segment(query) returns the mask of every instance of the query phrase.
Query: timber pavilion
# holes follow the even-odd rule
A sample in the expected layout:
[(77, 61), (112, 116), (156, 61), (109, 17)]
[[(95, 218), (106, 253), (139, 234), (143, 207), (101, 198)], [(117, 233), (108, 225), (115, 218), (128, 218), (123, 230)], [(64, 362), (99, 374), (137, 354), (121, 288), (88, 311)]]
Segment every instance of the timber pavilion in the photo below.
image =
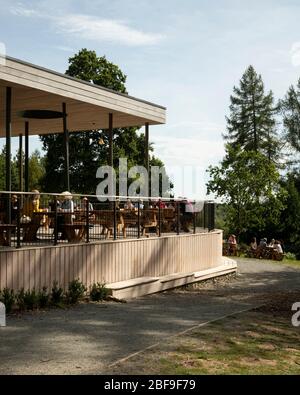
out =
[[(109, 155), (108, 164), (113, 167), (113, 129), (132, 126), (145, 127), (145, 151), (144, 166), (149, 170), (149, 126), (166, 123), (166, 108), (40, 67), (7, 56), (0, 65), (0, 137), (5, 139), (6, 149), (6, 191), (0, 191), (2, 202), (0, 209), (0, 288), (24, 289), (48, 287), (56, 280), (64, 287), (75, 278), (79, 278), (88, 286), (96, 282), (106, 282), (114, 295), (118, 297), (131, 297), (156, 292), (236, 271), (236, 264), (222, 257), (222, 231), (214, 229), (214, 203), (206, 202), (201, 210), (196, 210), (196, 204), (185, 199), (137, 201), (128, 202), (132, 207), (121, 207), (116, 198), (112, 206), (101, 205), (94, 196), (75, 195), (62, 198), (77, 200), (69, 213), (62, 211), (56, 201), (62, 197), (58, 190), (56, 194), (42, 193), (37, 197), (29, 191), (29, 136), (53, 133), (64, 133), (64, 161), (65, 189), (70, 192), (69, 165), (69, 132), (106, 129), (109, 137)], [(22, 168), (20, 172), (20, 191), (11, 191), (11, 137), (19, 137), (20, 153), (25, 139), (24, 184)], [(30, 219), (21, 212), (25, 201), (42, 199), (38, 209), (32, 210)]]

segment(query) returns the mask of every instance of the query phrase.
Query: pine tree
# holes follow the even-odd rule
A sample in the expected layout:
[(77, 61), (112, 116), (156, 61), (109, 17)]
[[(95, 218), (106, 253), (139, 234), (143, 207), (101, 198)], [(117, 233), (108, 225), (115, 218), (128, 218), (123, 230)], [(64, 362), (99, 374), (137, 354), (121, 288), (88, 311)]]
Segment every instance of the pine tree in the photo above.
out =
[[(285, 138), (291, 148), (299, 154), (300, 152), (300, 78), (296, 87), (292, 86), (289, 89), (284, 99), (280, 101), (280, 107), (283, 117), (283, 123), (285, 131)], [(292, 164), (296, 164), (297, 160), (294, 160)], [(298, 164), (300, 163), (298, 159)]]
[(240, 146), (243, 150), (248, 151), (260, 152), (266, 156), (271, 161), (276, 162), (278, 158), (280, 147), (275, 127), (276, 128), (274, 100), (272, 91), (265, 95), (264, 84), (261, 76), (257, 74), (253, 66), (249, 66), (240, 81), (240, 86), (233, 89), (234, 93), (230, 98), (231, 103), (230, 108), (230, 116), (226, 117), (227, 123), (227, 133), (223, 136), (232, 147)]

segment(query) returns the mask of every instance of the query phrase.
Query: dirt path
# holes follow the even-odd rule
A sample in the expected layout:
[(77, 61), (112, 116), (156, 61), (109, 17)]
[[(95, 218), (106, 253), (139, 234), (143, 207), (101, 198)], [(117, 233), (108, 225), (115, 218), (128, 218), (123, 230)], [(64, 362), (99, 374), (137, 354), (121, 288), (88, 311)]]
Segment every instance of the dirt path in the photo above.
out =
[(272, 299), (272, 295), (282, 291), (300, 290), (300, 270), (267, 262), (251, 260), (239, 260), (239, 274), (235, 279), (218, 281), (214, 284), (210, 282), (188, 291), (180, 290), (145, 297), (122, 304), (112, 303), (81, 305), (68, 310), (55, 310), (8, 318), (8, 327), (0, 329), (0, 374), (100, 374), (107, 371), (108, 367), (119, 360), (159, 342), (163, 342), (171, 336), (203, 323), (260, 305)]

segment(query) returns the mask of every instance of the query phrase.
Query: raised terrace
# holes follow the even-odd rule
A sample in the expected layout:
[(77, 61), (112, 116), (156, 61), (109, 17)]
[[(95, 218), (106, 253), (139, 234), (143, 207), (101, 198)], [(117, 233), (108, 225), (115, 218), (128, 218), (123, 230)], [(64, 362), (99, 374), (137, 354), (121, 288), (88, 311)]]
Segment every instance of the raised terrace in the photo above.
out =
[[(64, 133), (64, 168), (65, 190), (70, 192), (69, 151), (69, 132), (106, 129), (109, 137), (109, 152), (108, 165), (113, 166), (113, 146), (114, 128), (133, 126), (145, 126), (145, 150), (144, 165), (149, 172), (149, 125), (165, 124), (166, 120), (166, 108), (158, 105), (63, 75), (7, 56), (0, 63), (0, 137), (5, 138), (6, 150), (6, 191), (0, 191), (0, 289), (7, 287), (15, 289), (50, 287), (55, 279), (64, 287), (75, 278), (79, 278), (88, 286), (96, 282), (106, 282), (114, 295), (118, 297), (133, 297), (166, 289), (235, 271), (237, 266), (231, 261), (225, 261), (222, 257), (222, 231), (214, 228), (214, 203), (208, 202), (202, 206), (188, 200), (138, 199), (132, 202), (133, 206), (128, 208), (123, 200), (116, 197), (109, 203), (100, 203), (96, 196), (88, 196), (84, 204), (81, 196), (74, 194), (68, 197), (75, 203), (68, 213), (61, 211), (57, 201), (65, 198), (58, 193), (52, 194), (40, 193), (38, 197), (40, 201), (39, 208), (25, 209), (35, 198), (29, 191), (29, 135)], [(11, 140), (12, 136), (19, 136), (20, 149), (25, 138), (24, 183), (20, 181), (20, 191), (11, 191)]]

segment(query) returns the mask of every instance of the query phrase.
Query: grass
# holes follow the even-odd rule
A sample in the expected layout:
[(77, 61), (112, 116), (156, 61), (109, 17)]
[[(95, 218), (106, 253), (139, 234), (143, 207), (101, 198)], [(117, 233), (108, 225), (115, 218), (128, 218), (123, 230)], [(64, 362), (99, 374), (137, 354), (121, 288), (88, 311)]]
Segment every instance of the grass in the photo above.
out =
[(266, 263), (273, 264), (277, 264), (286, 266), (298, 269), (300, 269), (300, 260), (287, 259), (285, 258), (284, 257), (283, 261), (268, 260), (264, 259), (259, 259), (244, 257), (246, 256), (242, 255), (239, 257), (233, 257), (231, 258), (238, 260), (240, 259), (244, 260), (248, 260)]
[(299, 334), (300, 328), (296, 328), (291, 325), (291, 305), (296, 301), (300, 301), (300, 291), (296, 294), (277, 295), (272, 302), (261, 308), (227, 318), (196, 329), (190, 332), (172, 339), (127, 361), (122, 363), (114, 368), (113, 373), (128, 374), (172, 374), (181, 375), (220, 374), (224, 375), (233, 374), (258, 374), (262, 375), (269, 374), (300, 374), (300, 353)]

